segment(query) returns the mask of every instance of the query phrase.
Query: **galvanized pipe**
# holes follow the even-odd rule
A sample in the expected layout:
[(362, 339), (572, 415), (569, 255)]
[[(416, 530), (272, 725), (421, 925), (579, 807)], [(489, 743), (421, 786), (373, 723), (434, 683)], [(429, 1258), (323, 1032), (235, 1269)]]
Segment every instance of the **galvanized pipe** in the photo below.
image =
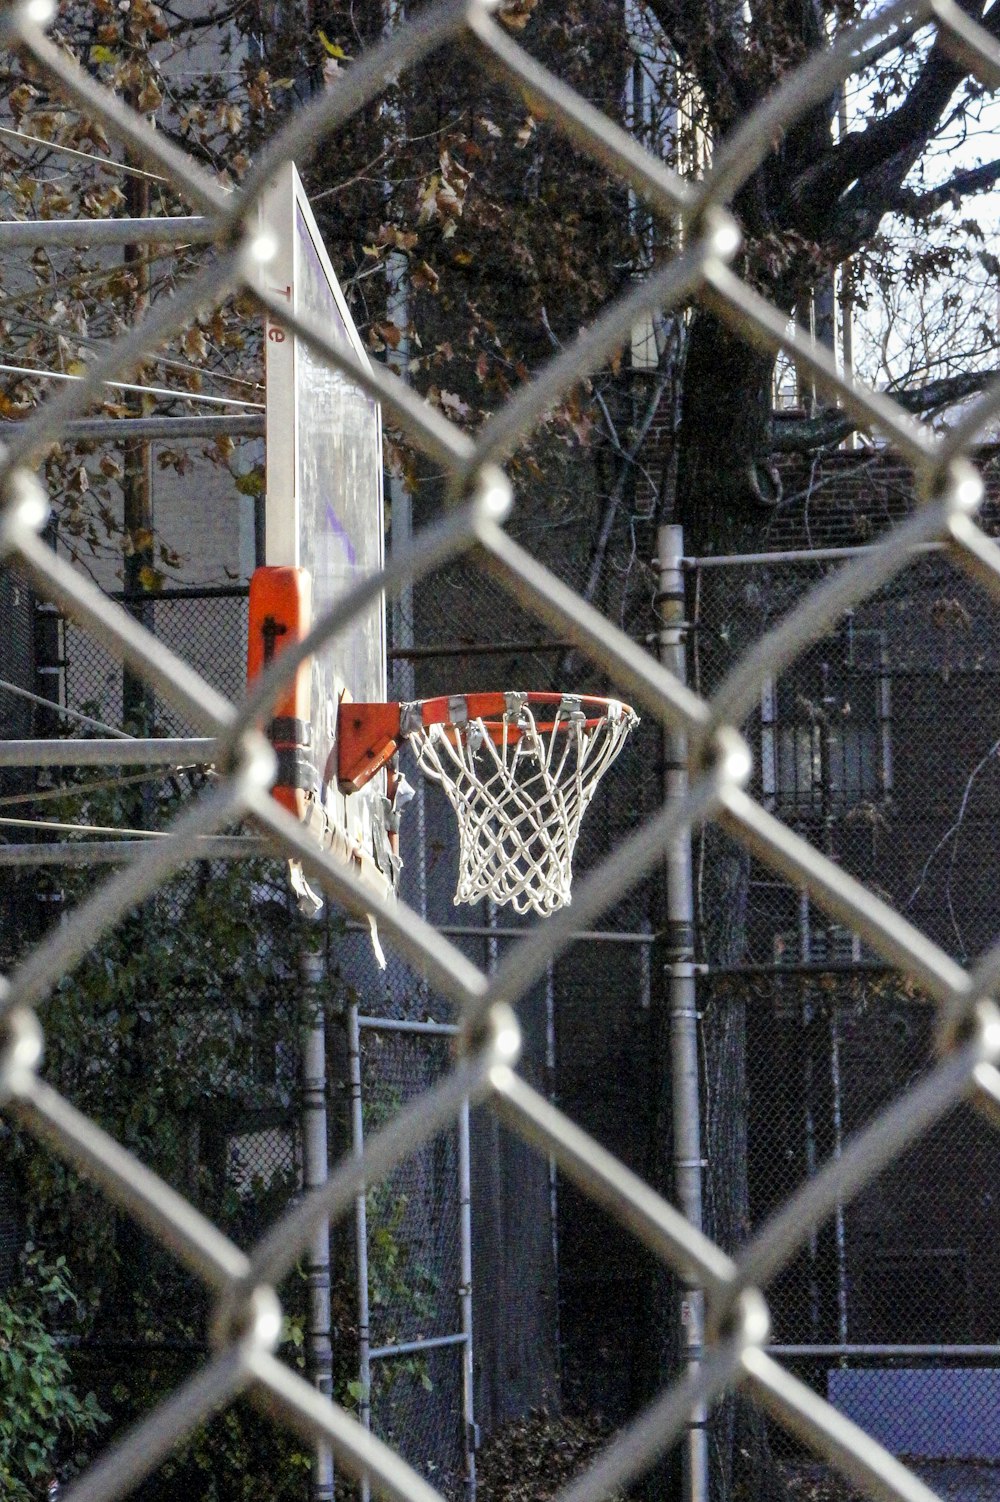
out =
[[(264, 403), (190, 390), (180, 390), (156, 385), (142, 384), (98, 376), (95, 381), (92, 374), (80, 375), (43, 368), (0, 363), (0, 373), (73, 385), (86, 381), (92, 384), (170, 401), (181, 401), (244, 409), (263, 414)], [(46, 442), (61, 441), (70, 422), (87, 420), (70, 416), (57, 423), (58, 437), (43, 437), (38, 445), (43, 448)], [(7, 431), (11, 433), (29, 428), (40, 409), (34, 408), (31, 416), (7, 425)]]
[(465, 1458), (467, 1502), (476, 1502), (476, 1451), (478, 1447), (478, 1430), (475, 1420), (473, 1345), (473, 1277), (472, 1254), (471, 1160), (469, 1102), (467, 1097), (461, 1105), (458, 1120), (459, 1193), (460, 1211), (460, 1281), (459, 1294), (461, 1333), (464, 1340), (462, 1355), (462, 1392), (463, 1446)]
[(201, 216), (54, 220), (0, 221), (0, 248), (18, 248), (39, 246), (92, 247), (128, 246), (135, 244), (170, 244), (174, 245), (211, 242), (216, 236), (219, 228), (211, 219)]
[(449, 1335), (419, 1339), (377, 1347), (370, 1347), (368, 1352), (369, 1360), (390, 1360), (395, 1357), (420, 1353), (432, 1350), (468, 1345), (467, 1337), (463, 1332)]
[[(76, 440), (126, 442), (138, 439), (147, 440), (201, 439), (222, 436), (263, 436), (265, 428), (263, 413), (249, 412), (242, 415), (197, 416), (184, 414), (176, 416), (158, 416), (131, 418), (97, 417), (72, 420), (64, 424), (63, 433), (66, 443), (70, 444)], [(11, 421), (1, 421), (0, 434), (16, 430), (18, 423)]]
[[(50, 843), (0, 844), (0, 868), (34, 868), (50, 866), (87, 867), (96, 865), (125, 864), (135, 859), (140, 847), (149, 844), (148, 839), (106, 840), (75, 839)], [(255, 837), (205, 835), (198, 844), (195, 858), (207, 860), (275, 859), (273, 847)]]
[(194, 738), (161, 738), (0, 740), (0, 766), (15, 767), (67, 766), (161, 766), (210, 765), (216, 754), (215, 738)]
[[(457, 1024), (413, 1021), (408, 1020), (359, 1015), (357, 1019), (358, 1028), (382, 1032), (391, 1031), (413, 1034), (444, 1036), (457, 1036), (461, 1030)], [(366, 928), (358, 931), (367, 931)]]
[[(306, 1014), (302, 1032), (302, 1095), (303, 1185), (306, 1195), (326, 1185), (329, 1176), (328, 1145), (325, 1004), (323, 989), (326, 969), (324, 955), (304, 948), (300, 955), (300, 970)], [(315, 1224), (307, 1251), (306, 1268), (308, 1293), (307, 1356), (309, 1377), (315, 1387), (328, 1397), (332, 1396), (331, 1298), (330, 1287), (330, 1221), (326, 1216)], [(315, 1441), (310, 1488), (310, 1502), (334, 1502), (333, 1451), (325, 1437)]]
[[(707, 569), (774, 564), (779, 565), (841, 561), (877, 554), (878, 544), (863, 545), (739, 554), (706, 555), (701, 557), (685, 557), (679, 562), (684, 570), (698, 571)], [(937, 541), (914, 543), (909, 551), (915, 554), (927, 554), (944, 551), (947, 545)]]
[[(700, 1113), (698, 1020), (694, 957), (694, 899), (690, 834), (686, 831), (670, 843), (666, 862), (667, 956), (666, 966), (670, 1028), (674, 1182), (679, 1206), (690, 1224), (702, 1230), (702, 1157)], [(658, 634), (659, 660), (684, 686), (687, 682), (683, 528), (670, 524), (658, 529), (658, 599), (662, 627)], [(684, 1453), (685, 1502), (708, 1502), (707, 1406), (700, 1402), (689, 1415)], [(692, 1287), (681, 1302), (679, 1339), (690, 1377), (695, 1380), (702, 1362), (704, 1337), (704, 1293)], [(679, 726), (663, 732), (665, 804), (682, 802), (688, 794), (688, 742)]]
[(988, 1359), (995, 1362), (1000, 1358), (1000, 1345), (976, 1344), (849, 1344), (805, 1344), (775, 1344), (764, 1347), (769, 1355), (788, 1359), (815, 1358), (831, 1361), (842, 1357), (907, 1359)]
[[(357, 1295), (358, 1341), (358, 1378), (360, 1389), (358, 1416), (363, 1428), (371, 1430), (371, 1358), (367, 1221), (367, 1194), (362, 1190), (355, 1198), (355, 1247)], [(351, 1118), (352, 1154), (358, 1159), (364, 1154), (364, 1135), (360, 1038), (360, 1019), (357, 1003), (352, 1001), (347, 1005), (346, 1020)], [(369, 1479), (365, 1475), (360, 1486), (361, 1502), (368, 1502), (370, 1491)]]
[[(489, 927), (470, 924), (454, 924), (443, 923), (435, 925), (438, 932), (450, 937), (465, 937), (480, 938), (490, 941), (504, 939), (510, 940), (527, 937), (538, 930), (519, 927)], [(640, 945), (648, 947), (656, 943), (659, 936), (648, 931), (634, 932), (611, 930), (577, 930), (570, 934), (569, 942), (602, 942)], [(353, 920), (348, 923), (349, 931), (368, 932), (368, 924)]]
[[(562, 1319), (558, 1294), (560, 1269), (559, 1200), (558, 1164), (555, 1155), (551, 1151), (548, 1155), (548, 1187), (552, 1273), (555, 1285), (554, 1316), (555, 1375), (557, 1394), (561, 1388), (563, 1365)], [(557, 1080), (558, 1076), (557, 1031), (554, 974), (554, 962), (550, 961), (546, 971), (545, 1002), (545, 1054), (546, 1088), (549, 1101), (554, 1105), (558, 1104)], [(641, 950), (642, 959), (648, 963), (650, 952), (648, 948)], [(648, 973), (649, 965), (643, 965), (644, 974)], [(643, 1001), (648, 1007), (648, 995)]]
[[(574, 643), (568, 640), (523, 640), (511, 641), (470, 643), (448, 642), (425, 646), (395, 646), (387, 652), (388, 661), (409, 662), (452, 657), (465, 658), (474, 656), (507, 655), (515, 653), (528, 653), (543, 654), (561, 652), (573, 649)], [(416, 696), (411, 690), (407, 696), (406, 691), (396, 694), (400, 698)]]

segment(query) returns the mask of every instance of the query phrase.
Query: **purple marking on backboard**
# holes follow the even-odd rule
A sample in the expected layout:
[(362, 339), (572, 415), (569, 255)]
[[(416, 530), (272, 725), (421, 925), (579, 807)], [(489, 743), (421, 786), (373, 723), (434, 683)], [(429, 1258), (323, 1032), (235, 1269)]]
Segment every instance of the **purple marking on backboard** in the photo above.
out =
[(352, 568), (356, 567), (357, 561), (356, 551), (346, 530), (340, 522), (335, 513), (331, 504), (327, 501), (325, 509), (326, 517), (331, 530), (342, 540), (349, 563)]

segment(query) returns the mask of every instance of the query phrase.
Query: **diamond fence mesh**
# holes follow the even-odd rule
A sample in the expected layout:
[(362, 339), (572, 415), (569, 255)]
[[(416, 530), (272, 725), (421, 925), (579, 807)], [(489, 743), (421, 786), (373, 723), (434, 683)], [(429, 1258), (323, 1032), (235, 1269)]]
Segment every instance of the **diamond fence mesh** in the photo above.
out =
[[(417, 1151), (367, 1194), (359, 1231), (366, 1244), (367, 1329), (362, 1343), (361, 1366), (373, 1432), (394, 1446), (413, 1468), (448, 1495), (459, 1495), (466, 1482), (469, 1442), (463, 1381), (467, 1339), (462, 1314), (463, 1271), (460, 1156), (469, 1149), (457, 1126)], [(407, 1030), (414, 1024), (365, 1016), (358, 1019), (360, 1116), (356, 1129), (355, 1150), (362, 1151), (364, 1139), (447, 1072), (452, 1035)]]
[[(996, 892), (982, 874), (990, 870), (997, 805), (995, 686), (999, 665), (995, 600), (944, 556), (932, 553), (915, 558), (893, 581), (847, 613), (832, 634), (811, 645), (786, 672), (765, 679), (745, 731), (756, 752), (755, 790), (764, 804), (858, 879), (865, 882), (963, 964), (986, 947), (997, 931)], [(719, 682), (744, 649), (821, 580), (830, 564), (778, 563), (705, 570), (694, 586), (698, 597), (696, 670), (705, 689)], [(759, 868), (749, 871), (737, 919), (742, 963), (772, 965), (873, 960), (871, 952), (855, 937), (803, 906), (799, 892)], [(725, 953), (726, 937), (711, 932), (704, 942), (716, 953)], [(706, 845), (703, 870), (714, 864)]]
[[(247, 596), (245, 587), (208, 589), (167, 591), (142, 601), (140, 608), (145, 626), (157, 639), (184, 657), (215, 689), (232, 696), (246, 677)], [(115, 726), (124, 723), (122, 664), (105, 642), (68, 622), (65, 635), (65, 702)], [(193, 734), (190, 722), (163, 696), (155, 696), (148, 707), (151, 731), (159, 736)]]
[[(756, 752), (755, 790), (765, 805), (964, 963), (987, 947), (998, 926), (997, 895), (988, 874), (997, 837), (995, 684), (998, 640), (995, 600), (939, 552), (918, 556), (894, 580), (858, 605), (782, 674), (766, 679), (743, 731)], [(996, 1272), (992, 1185), (997, 1171), (995, 1134), (975, 1111), (962, 1105), (948, 1115), (809, 1240), (771, 1289), (772, 1339), (798, 1372), (894, 1450), (933, 1468), (957, 1459), (994, 1463), (1000, 1438), (995, 1394), (998, 1330), (990, 1293)], [(932, 1069), (935, 1053), (933, 1014), (926, 998), (886, 966), (855, 931), (823, 914), (803, 888), (745, 857), (739, 847), (706, 830), (698, 854), (704, 1009), (708, 1030), (733, 1011), (747, 1034), (747, 1230), (752, 1231), (897, 1096)], [(695, 663), (700, 687), (709, 692), (735, 660), (834, 565), (794, 558), (693, 569)], [(726, 1096), (719, 1098), (719, 1121), (708, 1126), (709, 1140), (725, 1129)]]
[[(460, 1282), (457, 1133), (442, 1134), (394, 1172), (368, 1195), (368, 1228), (373, 1252), (383, 1252), (383, 1265), (373, 1262), (369, 1275), (370, 1337), (375, 1348), (455, 1333), (459, 1326), (457, 1301)], [(361, 1084), (365, 1132), (371, 1133), (447, 1071), (448, 1042), (365, 1027), (363, 1039)]]
[[(76, 1500), (118, 1497), (146, 1480), (215, 1413), (223, 1427), (244, 1421), (243, 1397), (275, 1421), (275, 1490), (302, 1460), (279, 1436), (332, 1446), (347, 1471), (390, 1496), (432, 1502), (455, 1467), (425, 1415), (411, 1437), (411, 1388), (455, 1383), (444, 1347), (406, 1375), (381, 1364), (371, 1392), (375, 1434), (274, 1352), (283, 1331), (275, 1287), (293, 1311), (295, 1262), (325, 1219), (340, 1223), (366, 1194), (376, 1195), (376, 1221), (393, 1216), (393, 1174), (410, 1174), (426, 1194), (469, 1098), (524, 1142), (704, 1299), (688, 1297), (686, 1368), (626, 1424), (565, 1495), (592, 1502), (630, 1483), (684, 1437), (692, 1476), (703, 1440), (702, 1409), (738, 1386), (778, 1427), (872, 1495), (924, 1502), (933, 1493), (892, 1451), (913, 1452), (888, 1425), (892, 1415), (989, 1405), (992, 1375), (967, 1364), (946, 1382), (936, 1366), (838, 1362), (825, 1382), (813, 1367), (784, 1364), (773, 1341), (841, 1347), (869, 1329), (897, 1348), (900, 1284), (934, 1286), (936, 1313), (919, 1329), (987, 1335), (971, 1234), (960, 1244), (939, 1179), (950, 1175), (967, 1229), (988, 1175), (1000, 1088), (1000, 1019), (992, 1000), (1000, 970), (986, 898), (962, 900), (961, 871), (972, 871), (993, 742), (974, 714), (977, 614), (967, 600), (1000, 598), (1000, 552), (975, 521), (983, 486), (963, 455), (1000, 402), (988, 391), (943, 439), (838, 372), (829, 353), (787, 323), (728, 267), (740, 240), (725, 207), (785, 123), (852, 71), (863, 51), (932, 24), (946, 48), (990, 84), (1000, 73), (996, 44), (948, 0), (886, 7), (788, 80), (723, 148), (702, 183), (685, 183), (547, 73), (470, 0), (428, 7), (351, 67), (349, 84), (299, 107), (236, 192), (226, 192), (45, 37), (45, 7), (32, 0), (2, 10), (3, 37), (119, 142), (166, 177), (198, 216), (216, 253), (11, 437), (3, 459), (0, 545), (41, 593), (145, 682), (182, 725), (212, 740), (214, 775), (167, 813), (168, 838), (149, 841), (119, 873), (92, 881), (6, 978), (0, 1089), (16, 1132), (44, 1145), (56, 1173), (82, 1173), (138, 1272), (150, 1271), (157, 1310), (209, 1316), (210, 1350), (165, 1377), (153, 1409), (90, 1464), (68, 1493)], [(295, 667), (364, 604), (360, 589), (235, 703), (188, 656), (183, 628), (175, 652), (45, 544), (47, 501), (32, 466), (100, 390), (202, 309), (242, 285), (278, 320), (290, 322), (261, 275), (269, 248), (255, 234), (255, 204), (277, 162), (315, 148), (412, 60), (459, 41), (658, 211), (685, 224), (684, 250), (611, 307), (471, 438), (425, 405), (388, 370), (363, 371), (315, 327), (295, 331), (370, 392), (449, 480), (451, 505), (392, 558), (381, 582), (391, 596), (458, 556), (587, 662), (671, 739), (672, 797), (661, 811), (612, 781), (603, 828), (615, 831), (612, 853), (591, 847), (570, 909), (529, 933), (476, 941), (477, 955), (431, 921), (432, 903), (377, 903), (269, 797), (275, 761), (257, 731)], [(501, 463), (552, 403), (627, 338), (638, 317), (697, 296), (753, 341), (783, 348), (906, 459), (921, 504), (870, 553), (790, 594), (778, 621), (745, 592), (727, 637), (742, 649), (687, 687), (632, 639), (622, 612), (590, 603), (541, 548), (519, 544)], [(44, 1020), (85, 978), (97, 941), (112, 935), (128, 961), (130, 925), (159, 911), (176, 946), (180, 909), (167, 884), (206, 851), (205, 838), (244, 822), (357, 916), (375, 908), (384, 939), (430, 991), (447, 997), (462, 1032), (443, 1072), (422, 1062), (360, 1152), (341, 1154), (326, 1185), (262, 1214), (260, 1185), (285, 1201), (296, 1152), (280, 1121), (230, 1115), (219, 1124), (221, 1180), (186, 1180), (182, 1149), (146, 1140), (140, 1101), (152, 1075), (142, 1044), (155, 1038), (161, 1061), (208, 1069), (212, 1097), (233, 1093), (262, 1060), (234, 1048), (233, 986), (196, 974), (197, 1045), (162, 1047), (153, 991), (148, 1032), (108, 1015), (75, 1055), (40, 1072)], [(704, 1038), (706, 1192), (702, 1227), (627, 1168), (613, 1128), (604, 1147), (530, 1081), (517, 1067), (522, 1007), (529, 1040), (577, 930), (616, 920), (628, 893), (705, 820), (704, 889), (717, 891), (711, 993)], [(913, 636), (878, 592), (911, 567), (914, 546), (941, 541), (961, 587), (940, 595), (938, 632), (966, 632), (944, 688), (961, 681), (961, 741), (946, 778), (935, 773), (923, 833), (890, 836), (888, 745), (893, 797), (907, 772), (891, 648)], [(743, 927), (768, 968), (797, 945), (806, 967), (769, 993), (775, 1021), (792, 1027), (798, 1059), (782, 1116), (732, 1071), (765, 1068), (767, 1037), (751, 1059), (745, 1043), (767, 1019), (738, 973), (748, 962)], [(832, 1001), (815, 966), (845, 952), (895, 978), (900, 1000), (877, 1000), (868, 972)], [(895, 1073), (845, 1087), (849, 1053), (869, 1056), (865, 1027), (897, 1036)], [(88, 1090), (91, 1068), (134, 1078), (135, 1121), (107, 1120)], [(729, 1159), (747, 1164), (745, 1204), (714, 1196), (711, 1174)], [(756, 1139), (769, 1132), (785, 1141), (787, 1175), (755, 1166)], [(921, 1229), (902, 1246), (883, 1234), (889, 1218)], [(254, 980), (266, 958), (244, 933), (244, 965)], [(689, 1210), (692, 1161), (678, 1161), (679, 1197)], [(923, 689), (919, 651), (907, 661), (919, 714)], [(220, 1029), (230, 1045), (217, 1060), (202, 1038)], [(673, 976), (686, 983), (688, 960), (673, 954)], [(287, 1026), (275, 1019), (274, 1069)], [(171, 1023), (185, 1009), (166, 997)]]
[[(460, 1495), (465, 1484), (465, 1447), (462, 1430), (461, 1362), (453, 1349), (431, 1349), (419, 1358), (401, 1355), (376, 1362), (373, 1370), (371, 1386), (372, 1420), (373, 1430), (398, 1451), (400, 1455), (444, 1495)], [(435, 1403), (428, 1404), (428, 1393), (438, 1394)]]

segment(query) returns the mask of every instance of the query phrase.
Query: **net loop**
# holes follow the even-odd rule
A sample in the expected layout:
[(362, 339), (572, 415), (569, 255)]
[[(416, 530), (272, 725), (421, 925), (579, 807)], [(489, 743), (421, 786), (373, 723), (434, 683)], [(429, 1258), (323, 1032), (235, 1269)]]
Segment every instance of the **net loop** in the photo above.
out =
[(466, 699), (448, 701), (448, 719), (427, 724), (416, 714), (405, 719), (409, 740), (424, 775), (441, 786), (456, 815), (459, 829), (459, 871), (454, 904), (474, 904), (488, 896), (497, 906), (511, 905), (519, 915), (532, 911), (546, 916), (571, 902), (572, 859), (584, 814), (604, 773), (614, 762), (639, 718), (631, 708), (618, 701), (570, 695), (505, 692), (502, 711), (488, 717), (471, 713)]

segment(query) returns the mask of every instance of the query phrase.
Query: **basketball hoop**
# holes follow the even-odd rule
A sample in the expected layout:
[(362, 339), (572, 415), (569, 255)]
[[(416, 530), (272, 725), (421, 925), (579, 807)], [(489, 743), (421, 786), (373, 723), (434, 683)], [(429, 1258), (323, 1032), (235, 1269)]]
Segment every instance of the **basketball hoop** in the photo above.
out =
[(584, 814), (603, 774), (615, 760), (639, 719), (630, 707), (612, 699), (553, 693), (508, 692), (476, 694), (398, 704), (341, 706), (339, 748), (340, 782), (345, 791), (358, 789), (393, 755), (401, 739), (409, 739), (423, 774), (440, 785), (456, 813), (459, 830), (459, 876), (454, 902), (473, 904), (487, 896), (498, 905), (511, 904), (516, 912), (549, 914), (571, 902), (572, 858)]

